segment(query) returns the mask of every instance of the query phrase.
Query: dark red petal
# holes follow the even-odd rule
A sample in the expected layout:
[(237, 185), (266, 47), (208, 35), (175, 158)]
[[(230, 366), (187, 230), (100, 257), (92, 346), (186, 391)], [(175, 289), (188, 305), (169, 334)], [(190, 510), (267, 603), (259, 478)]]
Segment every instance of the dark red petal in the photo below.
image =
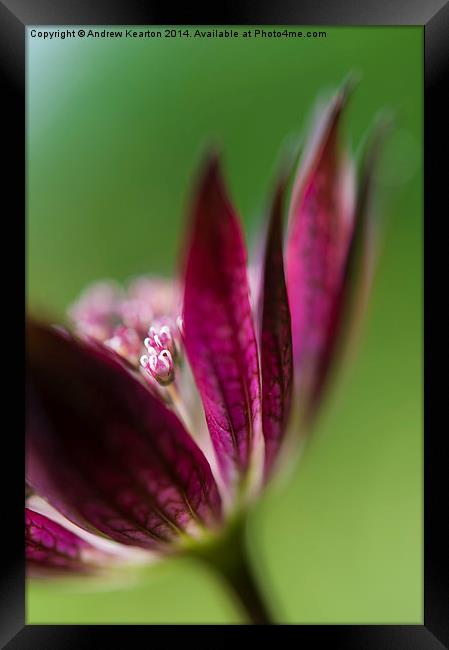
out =
[(187, 257), (183, 314), (184, 339), (188, 357), (200, 392), (211, 437), (224, 479), (229, 485), (238, 477), (242, 478), (249, 468), (253, 452), (260, 449), (261, 436), (260, 423), (260, 380), (257, 348), (250, 304), (246, 264), (246, 252), (238, 218), (231, 205), (222, 180), (217, 160), (213, 158), (208, 165), (202, 178), (194, 206), (191, 239)]
[(261, 305), (262, 316), (261, 329), (262, 414), (263, 429), (265, 442), (266, 474), (270, 471), (282, 441), (290, 412), (293, 377), (293, 367), (291, 321), (284, 271), (283, 257), (282, 224), (285, 188), (285, 181), (281, 180), (277, 189), (272, 206), (265, 248), (262, 286)]
[(293, 190), (289, 218), (289, 230), (286, 253), (287, 283), (292, 322), (293, 347), (296, 381), (303, 412), (308, 413), (311, 398), (321, 380), (320, 374), (323, 370), (323, 362), (329, 342), (335, 333), (334, 318), (342, 288), (348, 251), (353, 229), (354, 215), (354, 197), (353, 168), (347, 156), (341, 154), (338, 137), (340, 119), (346, 100), (346, 90), (337, 94), (321, 118), (319, 126), (313, 134), (304, 163), (300, 167)]
[(27, 442), (27, 479), (30, 485), (53, 506), (78, 525), (94, 532), (98, 531), (118, 542), (150, 548), (174, 541), (197, 524), (213, 525), (220, 517), (220, 499), (208, 463), (177, 417), (144, 386), (116, 357), (105, 349), (76, 341), (65, 333), (32, 323), (28, 330), (29, 377), (30, 381)]
[(44, 575), (48, 573), (83, 573), (93, 571), (95, 566), (82, 551), (93, 550), (90, 544), (75, 534), (45, 516), (25, 507), (25, 542), (27, 570), (30, 575)]

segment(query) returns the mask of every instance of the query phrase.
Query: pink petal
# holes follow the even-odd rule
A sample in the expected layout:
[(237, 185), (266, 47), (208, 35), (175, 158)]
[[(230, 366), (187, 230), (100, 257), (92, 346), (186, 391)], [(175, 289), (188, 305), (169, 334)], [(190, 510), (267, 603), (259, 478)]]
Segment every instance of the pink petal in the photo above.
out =
[(291, 319), (284, 273), (283, 255), (282, 224), (285, 187), (285, 181), (281, 181), (277, 189), (271, 210), (270, 220), (265, 247), (261, 302), (262, 313), (261, 332), (262, 409), (262, 419), (265, 442), (266, 472), (271, 469), (284, 435), (290, 411), (293, 379), (293, 369)]
[(223, 478), (228, 485), (242, 479), (249, 469), (253, 452), (259, 451), (261, 442), (260, 417), (260, 382), (258, 356), (250, 304), (246, 264), (246, 252), (238, 218), (231, 205), (221, 176), (217, 159), (213, 158), (205, 169), (194, 205), (191, 238), (187, 256), (183, 313), (184, 340), (187, 353), (202, 400), (207, 422)]
[(354, 224), (354, 177), (353, 166), (346, 155), (340, 153), (338, 135), (341, 114), (347, 98), (346, 90), (342, 90), (334, 98), (321, 118), (319, 126), (315, 131), (294, 185), (289, 214), (289, 229), (286, 254), (287, 284), (292, 320), (293, 349), (296, 381), (302, 411), (307, 418), (317, 396), (317, 387), (322, 384), (323, 375), (327, 372), (327, 351), (336, 333), (336, 317), (344, 279), (346, 262)]
[(28, 330), (29, 398), (27, 444), (27, 480), (33, 489), (69, 519), (87, 530), (98, 531), (115, 541), (147, 548), (159, 547), (178, 540), (183, 533), (197, 532), (199, 526), (216, 524), (220, 517), (220, 499), (208, 463), (177, 417), (130, 372), (113, 353), (102, 347), (80, 342), (59, 331), (32, 323)]
[(92, 548), (87, 542), (47, 517), (25, 507), (25, 540), (27, 569), (30, 574), (38, 575), (59, 572), (69, 572), (82, 573), (94, 570), (94, 565), (83, 557), (83, 551)]

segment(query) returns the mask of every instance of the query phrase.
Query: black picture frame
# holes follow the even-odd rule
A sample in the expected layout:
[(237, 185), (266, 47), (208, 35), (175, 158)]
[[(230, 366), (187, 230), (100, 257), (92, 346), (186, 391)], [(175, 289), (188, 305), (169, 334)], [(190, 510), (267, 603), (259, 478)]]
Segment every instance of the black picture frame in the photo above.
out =
[[(0, 64), (4, 83), (3, 106), (5, 113), (2, 138), (5, 164), (3, 193), (3, 211), (8, 210), (8, 228), (2, 231), (10, 254), (17, 243), (18, 262), (4, 271), (5, 287), (11, 294), (10, 304), (15, 306), (18, 317), (9, 351), (14, 354), (9, 368), (20, 368), (17, 352), (23, 344), (23, 305), (17, 285), (24, 277), (20, 257), (24, 253), (25, 225), (25, 30), (28, 25), (140, 24), (239, 25), (247, 24), (344, 25), (422, 25), (424, 30), (425, 84), (425, 325), (426, 335), (425, 384), (425, 532), (424, 625), (305, 625), (287, 626), (296, 646), (307, 648), (320, 645), (352, 650), (435, 650), (449, 646), (449, 600), (446, 520), (447, 464), (443, 451), (445, 427), (438, 423), (437, 411), (446, 405), (435, 389), (435, 376), (439, 376), (438, 362), (442, 364), (438, 342), (444, 341), (443, 320), (431, 317), (432, 297), (436, 296), (438, 279), (445, 276), (441, 266), (447, 254), (447, 240), (440, 235), (443, 218), (448, 216), (443, 194), (447, 185), (447, 162), (439, 163), (438, 155), (447, 140), (448, 103), (444, 95), (448, 85), (449, 51), (449, 3), (442, 0), (357, 0), (315, 0), (274, 2), (242, 0), (238, 3), (216, 4), (213, 13), (187, 6), (175, 17), (169, 14), (170, 7), (161, 3), (132, 0), (125, 2), (77, 0), (2, 0), (0, 4)], [(2, 535), (3, 557), (0, 598), (0, 643), (9, 650), (102, 647), (129, 647), (152, 640), (146, 625), (52, 626), (25, 625), (25, 584), (23, 538), (23, 436), (20, 430), (14, 436), (3, 426), (3, 481)], [(215, 627), (202, 626), (201, 638), (197, 637), (195, 643), (210, 642), (215, 647), (223, 646), (231, 640), (235, 626), (227, 626), (217, 635)], [(21, 377), (8, 372), (8, 386), (20, 392)], [(180, 634), (180, 642), (187, 641), (185, 626), (171, 626), (170, 634)], [(258, 628), (239, 626), (240, 641)], [(283, 633), (286, 626), (277, 626), (275, 632), (267, 631), (269, 635)], [(8, 476), (6, 464), (12, 469)]]

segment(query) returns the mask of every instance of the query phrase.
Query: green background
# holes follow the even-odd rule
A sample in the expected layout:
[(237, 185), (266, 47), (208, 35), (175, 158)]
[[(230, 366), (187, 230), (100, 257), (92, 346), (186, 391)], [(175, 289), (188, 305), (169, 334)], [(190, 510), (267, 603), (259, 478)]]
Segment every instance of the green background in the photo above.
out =
[[(300, 465), (284, 484), (271, 491), (253, 514), (250, 531), (254, 561), (280, 621), (312, 623), (417, 623), (422, 621), (422, 85), (422, 29), (390, 28), (329, 28), (327, 39), (216, 40), (176, 39), (73, 39), (45, 41), (28, 37), (28, 217), (28, 300), (31, 309), (58, 318), (86, 284), (100, 278), (124, 279), (145, 272), (172, 274), (183, 232), (186, 205), (198, 162), (210, 142), (222, 147), (227, 178), (250, 240), (260, 224), (280, 148), (303, 132), (316, 97), (332, 89), (352, 70), (363, 77), (348, 109), (345, 129), (356, 151), (375, 115), (383, 108), (394, 110), (398, 124), (386, 150), (380, 182), (385, 225), (383, 246), (370, 309), (356, 363), (344, 370)], [(29, 623), (228, 622), (241, 620), (233, 603), (214, 576), (189, 561), (171, 561), (152, 568), (127, 583), (102, 586), (83, 583), (29, 583), (26, 616)]]

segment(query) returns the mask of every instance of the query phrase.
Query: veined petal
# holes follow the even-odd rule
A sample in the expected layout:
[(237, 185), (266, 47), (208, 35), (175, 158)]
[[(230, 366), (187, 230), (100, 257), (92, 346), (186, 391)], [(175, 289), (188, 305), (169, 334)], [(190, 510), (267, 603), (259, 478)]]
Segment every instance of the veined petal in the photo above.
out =
[(246, 252), (238, 218), (231, 205), (222, 180), (217, 159), (213, 158), (209, 163), (202, 178), (194, 206), (191, 238), (187, 256), (183, 313), (184, 341), (188, 357), (202, 400), (206, 418), (219, 465), (224, 479), (228, 486), (241, 480), (248, 472), (254, 454), (259, 453), (263, 445), (260, 421), (260, 381), (257, 348), (250, 304), (246, 264)]
[(93, 532), (99, 532), (115, 541), (145, 548), (159, 548), (176, 541), (185, 534), (197, 534), (199, 526), (216, 524), (220, 517), (220, 498), (208, 463), (177, 417), (160, 401), (107, 349), (75, 340), (65, 333), (33, 323), (28, 328), (29, 397), (27, 443), (27, 482), (54, 507), (79, 526)]
[(31, 575), (45, 575), (49, 573), (82, 573), (95, 571), (95, 564), (90, 556), (90, 552), (95, 553), (95, 549), (78, 536), (47, 517), (29, 508), (25, 508), (25, 543), (27, 570)]
[(338, 134), (341, 115), (346, 102), (347, 90), (343, 89), (336, 95), (319, 121), (319, 125), (313, 133), (304, 162), (300, 168), (293, 190), (289, 214), (289, 230), (286, 254), (287, 284), (292, 321), (292, 330), (296, 385), (299, 396), (301, 411), (307, 418), (310, 414), (312, 397), (316, 401), (317, 387), (322, 385), (322, 374), (328, 370), (325, 365), (326, 351), (335, 333), (335, 319), (344, 279), (346, 262), (353, 229), (355, 189), (353, 165), (348, 156), (340, 152)]
[(293, 367), (291, 319), (284, 273), (283, 255), (282, 224), (285, 188), (285, 181), (283, 178), (277, 188), (272, 205), (265, 246), (261, 301), (261, 320), (260, 347), (262, 382), (262, 419), (265, 444), (265, 473), (270, 472), (284, 435), (290, 411), (293, 380)]

